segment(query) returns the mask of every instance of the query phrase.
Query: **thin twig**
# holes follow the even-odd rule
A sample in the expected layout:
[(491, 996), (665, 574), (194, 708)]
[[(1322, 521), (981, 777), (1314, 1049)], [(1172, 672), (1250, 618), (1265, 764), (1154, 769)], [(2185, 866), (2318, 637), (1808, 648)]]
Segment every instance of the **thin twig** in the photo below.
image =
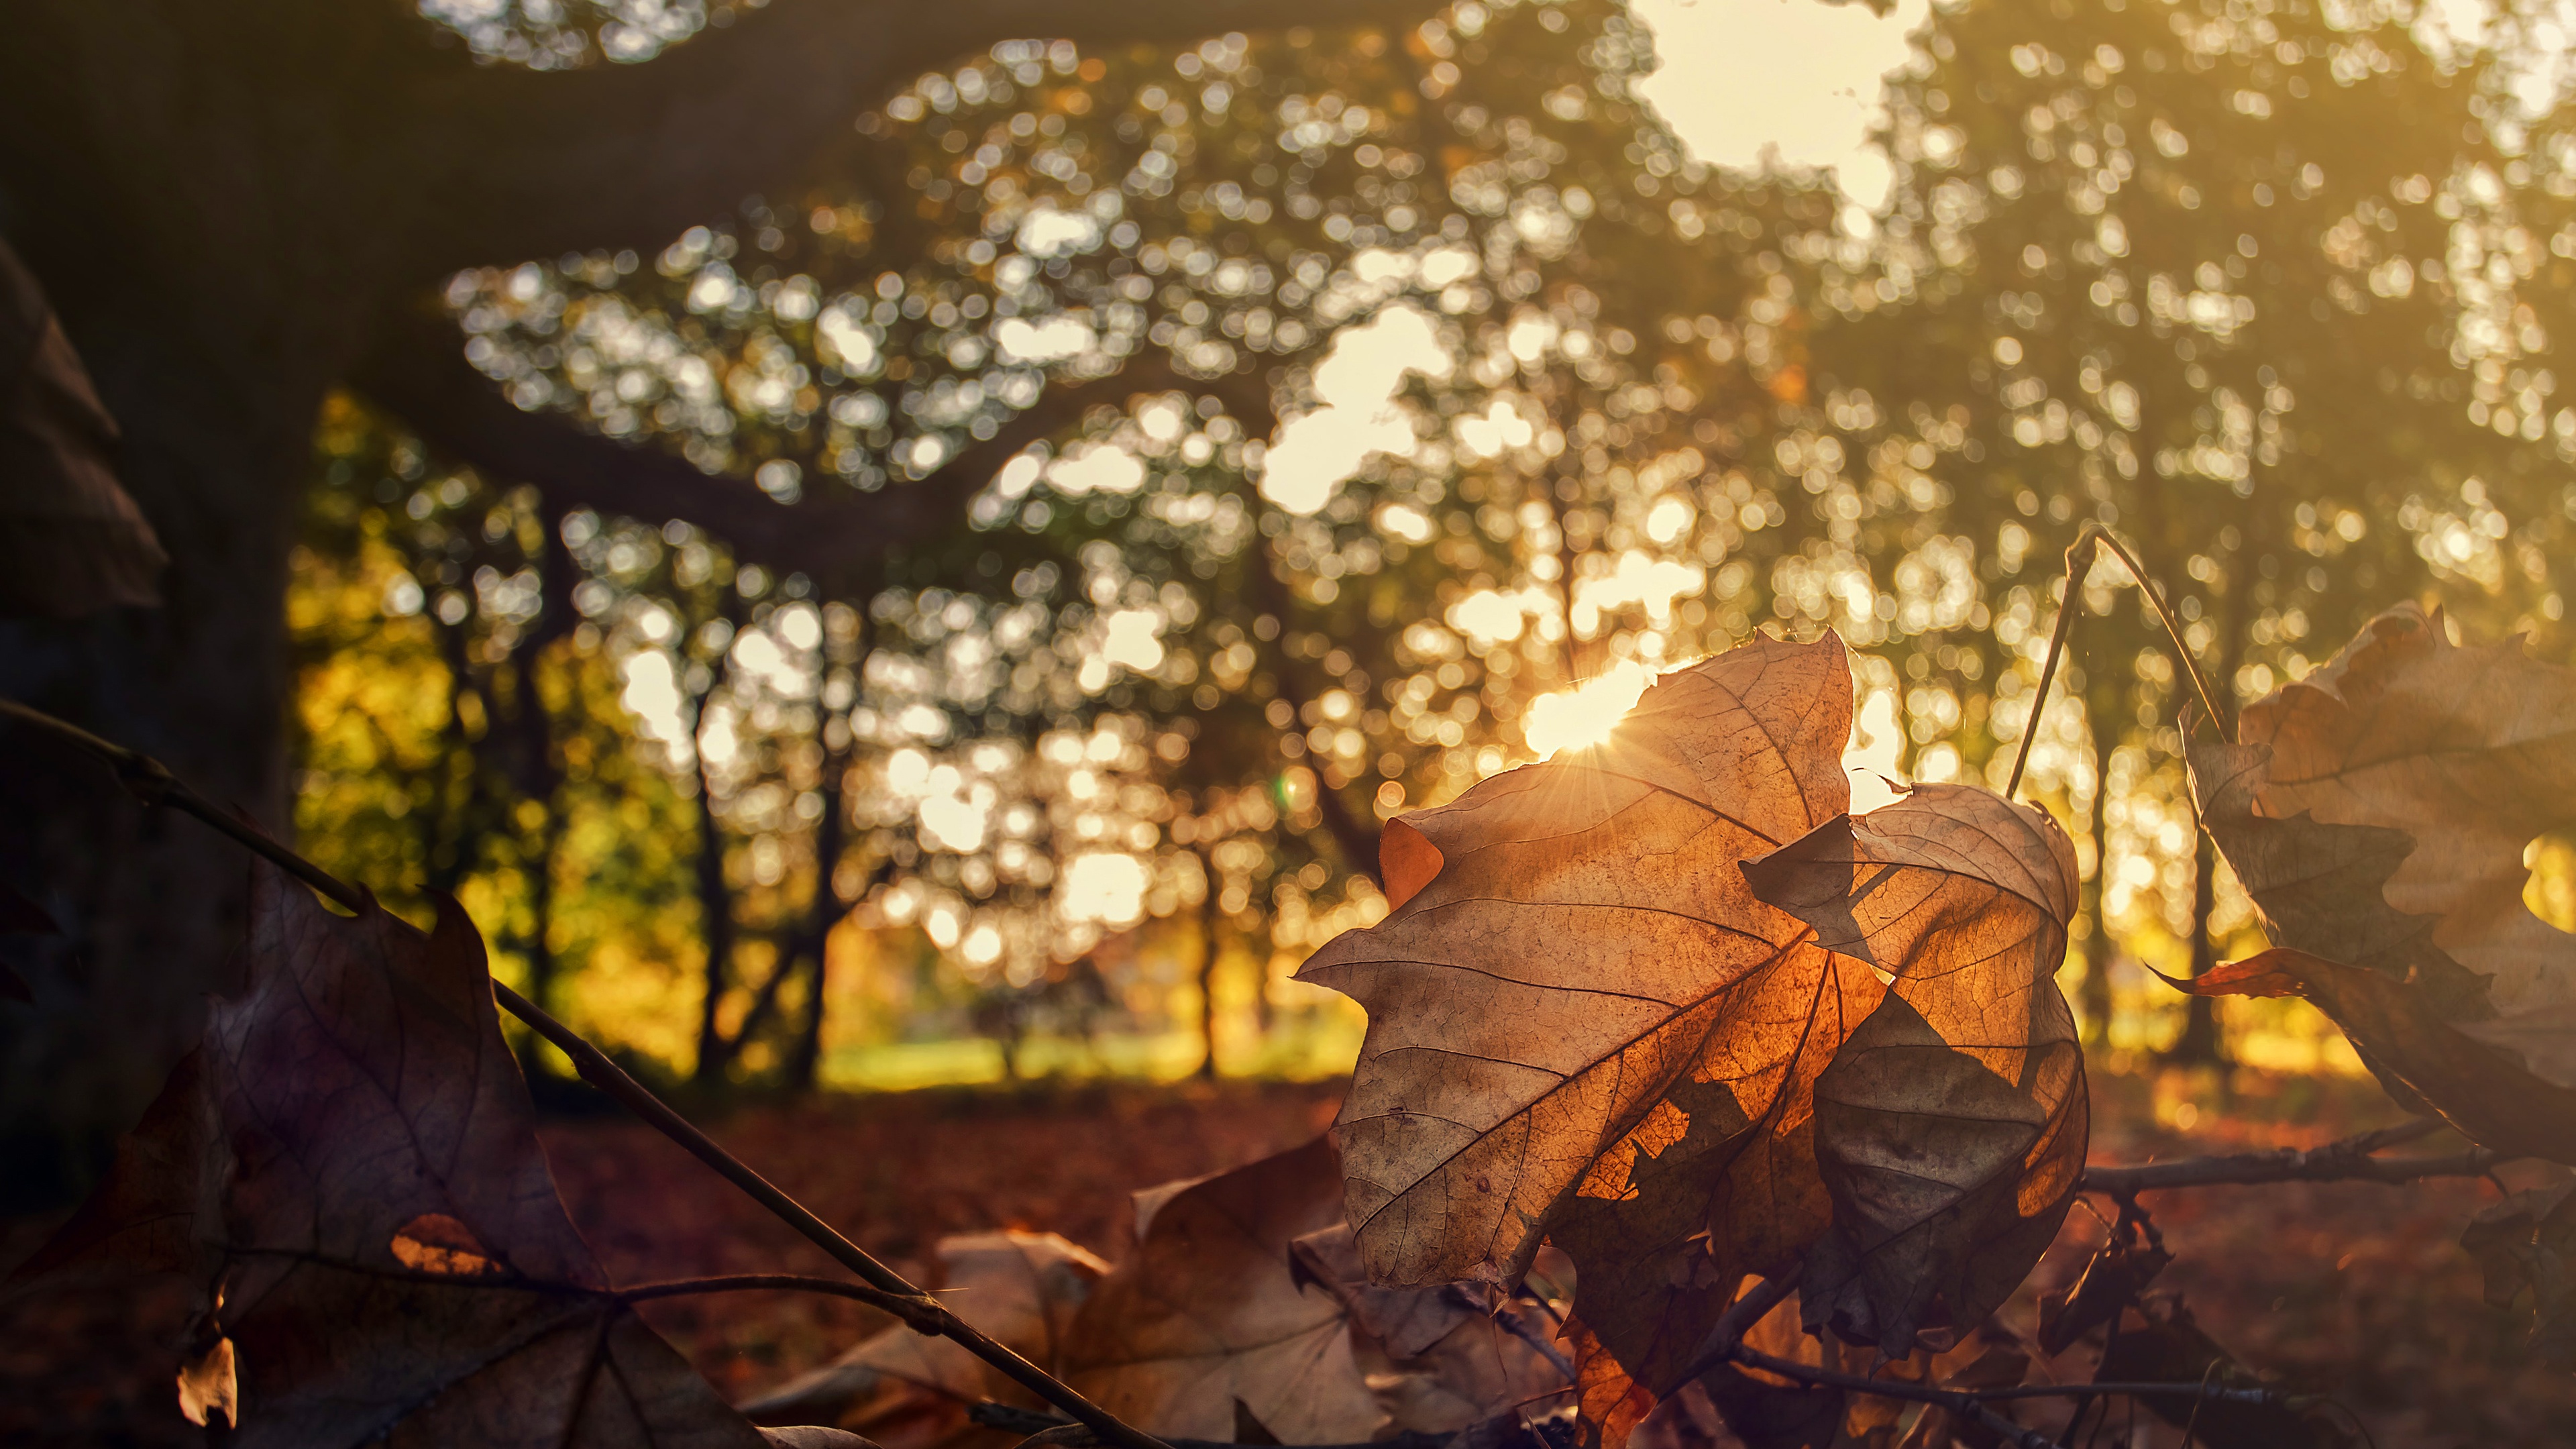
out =
[(1528, 1345), (1558, 1369), (1571, 1383), (1578, 1377), (1576, 1367), (1548, 1337), (1506, 1305), (1497, 1305), (1490, 1314), (1496, 1323)]
[[(1028, 1360), (979, 1331), (846, 1238), (687, 1121), (587, 1041), (504, 983), (492, 981), (495, 1000), (568, 1055), (584, 1077), (711, 1167), (889, 1299), (905, 1301), (909, 1308), (896, 1311), (918, 1330), (951, 1339), (1108, 1441), (1128, 1449), (1169, 1449), (1163, 1442), (1123, 1422)], [(148, 804), (169, 804), (199, 818), (346, 908), (362, 913), (372, 908), (372, 897), (218, 808), (153, 759), (15, 701), (0, 699), (0, 715), (25, 723), (105, 762), (125, 787)]]
[(1994, 1401), (2054, 1398), (2088, 1398), (2098, 1396), (2195, 1396), (2211, 1402), (2269, 1406), (2286, 1402), (2281, 1395), (2270, 1389), (2172, 1382), (2132, 1381), (2098, 1381), (2081, 1383), (2013, 1386), (1995, 1389), (1964, 1389), (1955, 1391), (1979, 1400)]
[(152, 757), (103, 739), (67, 722), (13, 700), (0, 698), (0, 715), (27, 724), (105, 762), (125, 789), (147, 805), (168, 805), (192, 815), (289, 872), (322, 895), (354, 912), (366, 909), (368, 898), (363, 892), (339, 880), (210, 801)]
[(901, 1318), (917, 1332), (933, 1335), (941, 1333), (936, 1316), (924, 1311), (920, 1300), (905, 1295), (890, 1293), (867, 1284), (795, 1274), (739, 1274), (653, 1282), (616, 1289), (604, 1295), (626, 1304), (666, 1298), (750, 1291), (789, 1291), (850, 1298)]
[[(2043, 1432), (2024, 1426), (1984, 1405), (1978, 1393), (1842, 1373), (1757, 1351), (1740, 1343), (1733, 1344), (1727, 1357), (1738, 1364), (1813, 1385), (1838, 1388), (1884, 1398), (1935, 1405), (1959, 1417), (1974, 1420), (2017, 1449), (2064, 1449)], [(2083, 1386), (2066, 1386), (2066, 1394), (2081, 1393)]]
[(1765, 1279), (1730, 1304), (1713, 1326), (1679, 1378), (1682, 1383), (1694, 1380), (1728, 1359), (1743, 1335), (1795, 1290), (1796, 1273), (1786, 1273)]
[(2170, 1162), (2087, 1168), (2080, 1182), (2081, 1190), (2102, 1192), (2126, 1201), (2140, 1191), (2186, 1187), (2265, 1184), (2294, 1181), (2364, 1181), (2397, 1184), (2432, 1178), (2481, 1176), (2506, 1157), (2481, 1147), (2448, 1156), (2385, 1158), (2373, 1156), (2378, 1150), (2433, 1134), (2447, 1125), (2436, 1119), (2423, 1119), (2337, 1141), (2309, 1150), (2290, 1149), (2178, 1159)]
[[(967, 1405), (968, 1420), (981, 1426), (1030, 1437), (1080, 1427), (1069, 1421), (1043, 1412), (990, 1401), (981, 1401)], [(1383, 1440), (1362, 1444), (1296, 1446), (1296, 1449), (1438, 1449), (1453, 1442), (1457, 1435), (1405, 1431)], [(1175, 1438), (1164, 1441), (1173, 1449), (1252, 1449), (1234, 1442)]]
[(2120, 558), (2153, 608), (2166, 631), (2205, 711), (2216, 728), (2229, 735), (2233, 733), (2233, 717), (2219, 710), (2211, 684), (2204, 675), (2159, 587), (2127, 547), (2110, 531), (2098, 524), (2088, 524), (2088, 529)]
[(2003, 795), (2008, 801), (2015, 796), (2038, 735), (2038, 728), (2051, 685), (2080, 609), (2080, 589), (2084, 575), (2089, 572), (2101, 534), (2098, 524), (2087, 523), (2066, 551), (2064, 584), (2052, 634), (2030, 713), (2027, 718), (2011, 774)]

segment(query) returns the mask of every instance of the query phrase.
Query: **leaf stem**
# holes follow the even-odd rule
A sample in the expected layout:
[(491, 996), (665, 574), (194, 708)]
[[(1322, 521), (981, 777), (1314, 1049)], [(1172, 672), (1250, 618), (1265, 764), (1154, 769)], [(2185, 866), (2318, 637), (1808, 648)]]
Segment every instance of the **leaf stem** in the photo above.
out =
[(751, 1291), (790, 1291), (842, 1297), (865, 1303), (904, 1320), (915, 1331), (937, 1336), (940, 1332), (935, 1315), (926, 1312), (921, 1299), (897, 1293), (890, 1293), (867, 1284), (796, 1274), (738, 1274), (652, 1282), (613, 1290), (604, 1296), (628, 1304), (666, 1298)]
[(2008, 801), (2016, 795), (2038, 734), (2049, 691), (2078, 614), (2080, 582), (2093, 563), (2100, 534), (2096, 524), (2087, 523), (2066, 551), (2064, 582), (2053, 630), (2031, 710), (2026, 720), (2011, 774), (2003, 794)]
[[(916, 1329), (949, 1338), (1121, 1449), (1170, 1449), (1162, 1441), (1130, 1426), (1022, 1356), (977, 1330), (835, 1230), (706, 1135), (615, 1064), (599, 1049), (504, 983), (490, 982), (497, 1002), (567, 1054), (584, 1077), (694, 1155), (864, 1280)], [(373, 898), (218, 807), (154, 759), (16, 701), (0, 698), (0, 716), (25, 724), (108, 764), (122, 785), (148, 804), (169, 804), (200, 819), (355, 913), (374, 909)], [(793, 1275), (776, 1275), (775, 1287), (795, 1280)]]
[[(1930, 1404), (1975, 1421), (2017, 1449), (2063, 1449), (2040, 1430), (2028, 1428), (1994, 1411), (1982, 1402), (1982, 1391), (1961, 1391), (1842, 1373), (1765, 1353), (1739, 1343), (1732, 1345), (1727, 1357), (1738, 1364), (1816, 1386), (1830, 1387), (1891, 1399)], [(2101, 1391), (2087, 1386), (2062, 1386), (2065, 1396)]]
[(2095, 558), (2096, 547), (2107, 546), (2123, 563), (2161, 622), (2206, 714), (2218, 729), (2232, 737), (2234, 725), (2232, 715), (2220, 712), (2213, 688), (2201, 670), (2158, 586), (2127, 546), (2099, 522), (2087, 522), (2067, 550), (2064, 589), (2035, 698), (2004, 794), (2008, 800), (2016, 794), (2037, 736), (2037, 726), (2077, 612), (2078, 591)]
[(2232, 737), (2234, 729), (2233, 713), (2221, 711), (2211, 683), (2203, 673), (2158, 585), (2118, 537), (2099, 524), (2087, 524), (2088, 529), (2122, 561), (2153, 608), (2166, 631), (2204, 709), (2215, 727)]

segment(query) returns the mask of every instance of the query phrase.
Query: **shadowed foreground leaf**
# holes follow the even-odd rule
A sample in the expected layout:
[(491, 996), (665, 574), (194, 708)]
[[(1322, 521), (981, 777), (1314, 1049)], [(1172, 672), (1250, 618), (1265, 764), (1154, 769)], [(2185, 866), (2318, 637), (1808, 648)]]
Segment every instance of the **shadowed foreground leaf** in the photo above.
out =
[(1884, 1000), (1852, 1033), (1815, 1085), (1817, 1161), (1832, 1201), (1831, 1227), (1809, 1255), (1801, 1284), (1807, 1324), (1900, 1356), (1924, 1333), (1944, 1349), (1995, 1311), (2054, 1238), (2081, 1176), (2087, 1144), (2088, 1102), (2074, 1019), (2055, 983), (2076, 898), (2077, 872), (2071, 841), (2045, 813), (1969, 786), (1929, 784), (1861, 819), (1836, 821), (1742, 871), (1759, 897), (1811, 925), (1821, 946), (1893, 975)]
[(2506, 1156), (2534, 1156), (2576, 1161), (2576, 1092), (2531, 1075), (2497, 1050), (2431, 1012), (2420, 993), (2386, 975), (2278, 946), (2218, 967), (2187, 984), (2187, 989), (2206, 996), (2302, 996), (2333, 1017), (2367, 1061), (2425, 1101), (2467, 1137)]
[(2329, 665), (2245, 708), (2239, 744), (2192, 743), (2194, 792), (2211, 833), (2262, 912), (2271, 940), (2304, 954), (2202, 979), (2200, 992), (2304, 995), (2334, 1018), (2401, 1100), (2411, 1093), (2485, 1147), (2576, 1162), (2576, 938), (2537, 918), (2524, 903), (2526, 845), (2535, 837), (2576, 823), (2576, 672), (2530, 659), (2518, 640), (2490, 646), (2453, 646), (2441, 616), (2408, 603), (2377, 616)]
[(70, 618), (113, 606), (158, 604), (157, 581), (169, 558), (139, 508), (117, 481), (113, 468), (119, 432), (35, 278), (5, 242), (0, 242), (0, 617), (36, 615)]
[(1496, 776), (1448, 806), (1407, 816), (1387, 833), (1391, 915), (1324, 947), (1300, 975), (1352, 995), (1370, 1010), (1369, 1036), (1338, 1127), (1360, 1257), (1382, 1284), (1471, 1275), (1508, 1282), (1548, 1234), (1579, 1270), (1577, 1345), (1582, 1409), (1613, 1446), (1673, 1389), (1743, 1276), (1805, 1267), (1810, 1314), (1852, 1338), (1906, 1354), (1921, 1332), (1946, 1345), (2001, 1303), (2046, 1245), (2070, 1201), (2086, 1144), (2083, 1085), (2071, 1014), (2053, 984), (2075, 895), (2072, 846), (2046, 816), (1967, 787), (1929, 787), (1855, 825), (1845, 813), (1850, 682), (1838, 639), (1802, 646), (1765, 639), (1665, 677), (1601, 746)]
[(1111, 1412), (1153, 1434), (1230, 1441), (1237, 1430), (1237, 1404), (1282, 1443), (1351, 1443), (1371, 1439), (1385, 1418), (1354, 1357), (1341, 1302), (1321, 1285), (1300, 1281), (1290, 1266), (1293, 1240), (1341, 1222), (1341, 1180), (1331, 1142), (1322, 1139), (1222, 1174), (1137, 1192), (1137, 1246), (1082, 1304), (1065, 1339), (1061, 1370), (1067, 1381)]
[[(1489, 1303), (1492, 1285), (1456, 1283), (1427, 1288), (1387, 1288), (1368, 1283), (1347, 1223), (1298, 1239), (1291, 1250), (1299, 1275), (1322, 1285), (1346, 1306), (1353, 1349), (1368, 1383), (1396, 1431), (1446, 1435), (1522, 1409), (1538, 1415), (1557, 1407), (1570, 1383), (1564, 1354), (1545, 1318), (1553, 1309), (1518, 1300)], [(1528, 1282), (1570, 1282), (1572, 1267), (1555, 1249), (1543, 1249)]]
[(759, 1449), (765, 1439), (620, 1302), (564, 1212), (537, 1140), (525, 1084), (500, 1035), (480, 937), (451, 901), (428, 937), (379, 909), (346, 919), (265, 865), (255, 867), (245, 995), (214, 1004), (202, 1047), (180, 1068), (93, 1201), (20, 1275), (33, 1293), (57, 1276), (116, 1270), (186, 1274), (202, 1287), (200, 1326), (180, 1375), (182, 1402), (200, 1419), (238, 1413), (232, 1446), (660, 1446)]
[[(2244, 1388), (2267, 1387), (2261, 1378), (2203, 1332), (2179, 1300), (2151, 1301), (2140, 1309), (2144, 1324), (2129, 1324), (2107, 1346), (2096, 1373), (2099, 1379)], [(2186, 1396), (2148, 1395), (2136, 1402), (2168, 1423), (2188, 1429), (2198, 1441), (2216, 1449), (2351, 1449), (2354, 1440), (2321, 1408), (2294, 1409), (2274, 1404), (2203, 1403)]]
[[(862, 1432), (924, 1410), (911, 1393), (881, 1394), (895, 1387), (939, 1397), (957, 1408), (985, 1399), (1036, 1408), (1029, 1392), (951, 1339), (927, 1337), (898, 1324), (867, 1338), (834, 1361), (740, 1406), (756, 1422), (831, 1423)], [(1055, 1234), (1008, 1231), (945, 1237), (934, 1248), (943, 1270), (939, 1295), (960, 1318), (1035, 1364), (1056, 1364), (1079, 1309), (1110, 1268), (1096, 1256)]]
[(2525, 1331), (2527, 1349), (2544, 1363), (2562, 1372), (2576, 1367), (2576, 1206), (2576, 1190), (2565, 1184), (2513, 1193), (2480, 1211), (2463, 1232), (2460, 1244), (2481, 1267), (2488, 1303), (2508, 1312)]

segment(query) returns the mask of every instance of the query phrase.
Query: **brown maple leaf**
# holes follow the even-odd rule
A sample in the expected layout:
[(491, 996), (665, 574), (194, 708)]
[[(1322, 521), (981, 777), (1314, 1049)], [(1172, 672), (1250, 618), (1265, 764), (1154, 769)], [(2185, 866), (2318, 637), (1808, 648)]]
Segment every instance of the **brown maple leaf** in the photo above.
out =
[(1159, 1436), (1231, 1440), (1246, 1417), (1283, 1443), (1352, 1443), (1372, 1439), (1386, 1418), (1353, 1353), (1344, 1304), (1327, 1288), (1292, 1271), (1291, 1243), (1341, 1221), (1343, 1186), (1331, 1142), (1322, 1139), (1218, 1175), (1162, 1185), (1136, 1194), (1136, 1247), (1079, 1307), (1058, 1361), (1066, 1382), (1124, 1420)]
[[(894, 1442), (888, 1427), (900, 1421), (930, 1419), (948, 1433), (963, 1429), (962, 1412), (938, 1413), (927, 1398), (952, 1411), (985, 1399), (1036, 1408), (1028, 1391), (952, 1339), (925, 1336), (898, 1324), (867, 1338), (833, 1361), (740, 1406), (746, 1415), (762, 1423), (827, 1423)], [(933, 1248), (942, 1271), (938, 1296), (963, 1320), (1034, 1364), (1055, 1365), (1081, 1306), (1111, 1268), (1097, 1256), (1056, 1234), (1005, 1231), (948, 1236)]]
[[(1513, 1281), (1527, 1266), (1552, 1215), (1690, 1071), (1753, 992), (1752, 977), (1798, 953), (1809, 934), (1798, 922), (1756, 901), (1736, 868), (1844, 813), (1849, 789), (1839, 761), (1849, 731), (1852, 693), (1842, 644), (1830, 637), (1806, 646), (1762, 639), (1657, 681), (1605, 744), (1497, 775), (1446, 806), (1405, 816), (1388, 830), (1390, 859), (1436, 860), (1425, 884), (1421, 860), (1387, 871), (1396, 904), (1384, 922), (1330, 941), (1298, 974), (1358, 999), (1371, 1018), (1352, 1087), (1336, 1126), (1359, 1251), (1373, 1280), (1407, 1286), (1471, 1278)], [(1664, 1107), (1668, 1141), (1681, 1138), (1680, 1108)], [(1768, 1103), (1738, 1112), (1739, 1130)]]
[(2481, 1267), (2488, 1303), (2509, 1313), (2523, 1331), (2527, 1352), (2561, 1372), (2576, 1368), (2576, 1205), (2576, 1188), (2564, 1183), (2513, 1193), (2481, 1210), (2462, 1234), (2461, 1245)]
[(448, 1445), (761, 1447), (765, 1439), (618, 1299), (564, 1212), (536, 1137), (526, 1087), (500, 1033), (480, 939), (459, 907), (443, 901), (436, 930), (427, 937), (376, 907), (353, 919), (329, 911), (264, 864), (255, 866), (245, 994), (213, 1005), (203, 1045), (179, 1070), (93, 1200), (22, 1273), (23, 1291), (42, 1291), (49, 1278), (115, 1268), (187, 1275), (202, 1291), (197, 1337), (178, 1375), (182, 1406), (201, 1422), (237, 1418), (228, 1442), (237, 1446)]
[(2077, 864), (2068, 836), (2046, 813), (1967, 785), (1928, 784), (1864, 817), (1833, 822), (1743, 871), (1759, 897), (1809, 924), (1821, 946), (1893, 977), (1879, 1006), (1853, 1030), (1815, 1084), (1815, 1157), (1832, 1202), (1832, 1225), (1808, 1255), (1801, 1283), (1809, 1327), (1830, 1323), (1839, 1337), (1902, 1355), (1931, 1329), (1945, 1348), (2004, 1302), (2054, 1237), (2076, 1190), (2087, 1151), (2088, 1101), (2074, 1019), (2053, 978), (2064, 957), (2077, 889)]
[[(1570, 1363), (1548, 1319), (1553, 1306), (1502, 1297), (1488, 1284), (1454, 1283), (1425, 1288), (1391, 1288), (1369, 1283), (1347, 1223), (1296, 1240), (1291, 1253), (1298, 1273), (1330, 1290), (1345, 1307), (1355, 1355), (1392, 1428), (1421, 1434), (1450, 1434), (1525, 1409), (1542, 1413), (1556, 1406), (1571, 1383)], [(1543, 1247), (1529, 1281), (1570, 1282), (1573, 1270), (1561, 1251)]]
[(1388, 831), (1389, 918), (1330, 943), (1301, 973), (1367, 1005), (1370, 1032), (1338, 1127), (1360, 1253), (1373, 1278), (1398, 1285), (1466, 1275), (1507, 1282), (1549, 1233), (1576, 1262), (1584, 1411), (1613, 1444), (1678, 1379), (1745, 1272), (1783, 1272), (1804, 1257), (1818, 1317), (1902, 1353), (1920, 1331), (1972, 1325), (2016, 1284), (2056, 1229), (2083, 1160), (2085, 1115), (2071, 1016), (2052, 984), (2074, 895), (2072, 850), (2046, 817), (1965, 787), (1931, 788), (1853, 827), (1840, 760), (1850, 728), (1850, 678), (1839, 640), (1800, 646), (1764, 639), (1661, 680), (1603, 746), (1495, 776), (1447, 807), (1403, 817)]
[(2576, 1159), (2576, 944), (2524, 905), (2524, 850), (2532, 838), (2576, 823), (2576, 671), (2532, 660), (2516, 640), (2493, 646), (2452, 645), (2441, 616), (2408, 603), (2379, 615), (2328, 665), (2246, 708), (2237, 745), (2193, 742), (2190, 762), (2203, 821), (2261, 911), (2269, 936), (2298, 955), (2271, 954), (2192, 984), (2202, 994), (2297, 992), (2328, 1011), (2393, 1091), (2428, 1105), (2474, 1139), (2500, 1151)]

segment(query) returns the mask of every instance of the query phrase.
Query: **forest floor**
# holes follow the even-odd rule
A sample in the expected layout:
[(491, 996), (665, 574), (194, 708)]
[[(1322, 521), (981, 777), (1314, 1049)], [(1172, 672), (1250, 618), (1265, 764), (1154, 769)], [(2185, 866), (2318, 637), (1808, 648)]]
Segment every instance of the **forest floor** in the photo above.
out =
[[(2483, 1300), (2479, 1274), (2456, 1240), (2469, 1215), (2498, 1194), (2492, 1183), (2457, 1180), (2396, 1187), (2357, 1183), (2211, 1188), (2150, 1194), (2146, 1201), (2177, 1259), (2156, 1286), (2181, 1292), (2203, 1328), (2251, 1364), (2353, 1409), (2379, 1449), (2576, 1444), (2576, 1380), (2522, 1364), (2514, 1330)], [(1341, 1084), (1224, 1083), (1161, 1087), (1117, 1084), (847, 1096), (739, 1110), (710, 1127), (730, 1148), (903, 1272), (925, 1274), (942, 1235), (1006, 1227), (1055, 1231), (1114, 1260), (1125, 1250), (1130, 1190), (1241, 1163), (1306, 1139), (1330, 1122)], [(824, 1256), (648, 1128), (607, 1116), (551, 1121), (545, 1142), (575, 1219), (619, 1282), (758, 1271), (838, 1272)], [(2117, 1163), (2274, 1146), (2310, 1146), (2399, 1117), (2370, 1084), (2240, 1073), (2222, 1098), (2215, 1083), (2097, 1076), (2093, 1159)], [(0, 1402), (45, 1377), (59, 1406), (66, 1373), (79, 1380), (80, 1423), (23, 1421), (0, 1406), (0, 1441), (23, 1443), (158, 1443), (183, 1426), (167, 1408), (166, 1348), (142, 1328), (167, 1313), (99, 1302), (54, 1305), (31, 1321), (27, 1304), (0, 1323)], [(739, 1294), (647, 1304), (646, 1315), (728, 1396), (747, 1397), (828, 1359), (884, 1321), (846, 1300), (781, 1294)], [(2034, 1294), (2070, 1280), (2104, 1230), (2081, 1209), (2005, 1317), (2027, 1331)], [(47, 1222), (0, 1222), (0, 1266), (32, 1252)], [(2100, 1437), (2139, 1448), (2180, 1443), (2179, 1432), (2141, 1420)], [(2089, 1350), (2079, 1347), (2057, 1362), (2060, 1377), (2083, 1377)]]

